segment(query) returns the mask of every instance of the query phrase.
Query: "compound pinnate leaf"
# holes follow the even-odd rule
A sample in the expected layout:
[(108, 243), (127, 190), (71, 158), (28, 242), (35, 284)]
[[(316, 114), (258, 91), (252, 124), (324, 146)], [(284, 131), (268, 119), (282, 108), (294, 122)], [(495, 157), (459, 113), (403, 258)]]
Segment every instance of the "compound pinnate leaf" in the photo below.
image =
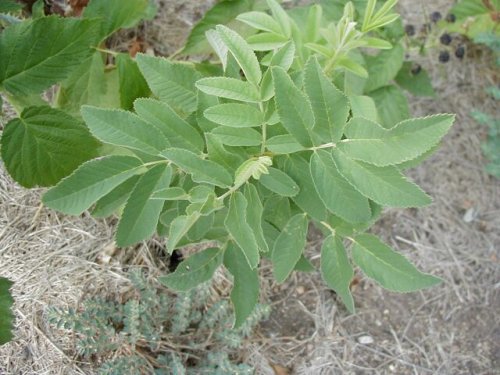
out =
[(73, 18), (63, 18), (51, 16), (29, 21), (20, 22), (5, 29), (0, 36), (0, 87), (15, 95), (21, 96), (39, 92), (64, 79), (86, 59), (93, 51), (90, 47), (95, 45), (97, 40), (97, 32), (100, 24), (98, 20), (85, 20)]
[(431, 198), (416, 185), (408, 181), (405, 177), (397, 168), (392, 166), (382, 167), (377, 167), (361, 161), (357, 161), (350, 158), (339, 150), (334, 150), (332, 154), (338, 170), (343, 177), (362, 194), (377, 203), (382, 205), (394, 207), (420, 207), (431, 203)]
[(264, 114), (257, 108), (247, 104), (230, 103), (226, 103), (211, 107), (204, 111), (205, 117), (209, 120), (220, 125), (236, 128), (253, 127), (257, 127), (262, 125), (264, 121)]
[(341, 139), (347, 120), (349, 113), (349, 103), (347, 97), (334, 86), (323, 72), (321, 67), (315, 58), (311, 58), (306, 66), (304, 83), (306, 92), (312, 105), (312, 109), (314, 113), (315, 123), (313, 130), (316, 136), (316, 141), (324, 143), (328, 140), (335, 142)]
[(198, 131), (186, 121), (179, 116), (173, 109), (173, 108), (166, 103), (153, 99), (139, 98), (134, 103), (134, 107), (135, 111), (141, 119), (149, 123), (162, 132), (171, 147), (184, 148), (193, 152), (198, 153), (202, 151), (204, 147), (204, 143), (202, 138)]
[(235, 244), (229, 242), (224, 254), (224, 265), (234, 278), (234, 282), (230, 297), (232, 302), (235, 314), (235, 320), (232, 328), (238, 328), (243, 324), (254, 309), (258, 301), (260, 285), (257, 269), (252, 269), (248, 264), (244, 254), (240, 248)]
[(46, 106), (39, 107), (29, 107), (24, 110), (19, 118), (13, 119), (6, 125), (1, 138), (1, 153), (7, 170), (15, 180), (25, 187), (29, 188), (37, 186), (52, 186), (71, 173), (82, 163), (96, 156), (99, 143), (91, 135), (86, 127), (79, 121), (62, 111)]
[(220, 37), (227, 47), (243, 71), (248, 81), (257, 87), (262, 79), (262, 74), (259, 63), (255, 54), (252, 49), (244, 39), (239, 34), (223, 25), (218, 25), (216, 29)]
[(121, 216), (116, 234), (116, 241), (118, 246), (123, 247), (131, 245), (147, 239), (153, 235), (157, 226), (159, 217), (163, 207), (163, 201), (152, 198), (153, 193), (159, 188), (168, 184), (172, 173), (171, 168), (164, 164), (162, 165), (157, 165), (141, 176), (134, 188), (125, 206)]
[(270, 167), (267, 171), (270, 173), (262, 175), (259, 181), (264, 186), (268, 189), (282, 196), (289, 197), (293, 197), (297, 195), (300, 190), (298, 186), (292, 178), (285, 173), (278, 169)]
[(358, 223), (368, 221), (371, 216), (371, 211), (368, 199), (354, 189), (350, 183), (346, 181), (338, 171), (334, 162), (330, 154), (325, 151), (319, 150), (311, 156), (310, 168), (315, 188), (328, 210), (334, 214), (351, 223)]
[(321, 274), (323, 279), (331, 289), (333, 289), (341, 298), (346, 307), (351, 313), (355, 313), (354, 302), (350, 290), (350, 284), (354, 276), (354, 272), (349, 260), (344, 246), (341, 239), (336, 236), (329, 236), (324, 241), (321, 250)]
[(177, 148), (169, 148), (160, 153), (161, 155), (175, 164), (191, 175), (194, 182), (205, 183), (222, 187), (229, 187), (232, 183), (232, 178), (225, 168), (218, 164), (212, 161), (203, 159), (198, 155), (186, 150)]
[(312, 142), (310, 133), (315, 123), (314, 115), (309, 100), (295, 85), (290, 77), (282, 67), (271, 67), (272, 74), (275, 91), (275, 98), (277, 110), (282, 124), (292, 136), (294, 136), (297, 142), (306, 147), (312, 146)]
[(82, 117), (93, 135), (100, 140), (105, 143), (116, 145), (147, 153), (155, 156), (169, 145), (165, 136), (156, 128), (141, 119), (134, 113), (122, 110), (106, 109), (88, 106), (84, 106), (81, 110)]
[(43, 201), (46, 206), (67, 214), (78, 215), (82, 213), (98, 200), (110, 192), (119, 185), (133, 176), (141, 172), (142, 163), (138, 158), (127, 156), (109, 156), (89, 161), (83, 164), (72, 174), (64, 179), (54, 187), (44, 194)]
[(352, 250), (352, 256), (353, 260), (367, 276), (373, 279), (385, 288), (397, 292), (410, 292), (425, 288), (439, 284), (443, 280), (431, 275), (422, 273), (404, 257), (379, 240), (377, 237), (370, 234), (363, 234), (357, 236), (353, 239), (354, 243)]
[(214, 273), (222, 263), (224, 253), (221, 249), (215, 248), (209, 248), (194, 254), (179, 264), (175, 272), (166, 276), (159, 278), (159, 281), (167, 287), (177, 291), (187, 291), (211, 279)]
[(254, 103), (260, 102), (260, 94), (257, 88), (250, 83), (233, 78), (223, 77), (211, 77), (201, 79), (196, 82), (196, 87), (201, 91), (207, 94), (228, 99)]
[(229, 203), (229, 209), (224, 223), (227, 230), (236, 243), (242, 250), (251, 269), (255, 269), (258, 265), (260, 260), (258, 244), (251, 228), (247, 221), (247, 215), (248, 203), (243, 194), (239, 192), (235, 192), (231, 196)]
[(201, 76), (194, 68), (180, 63), (171, 62), (164, 58), (150, 56), (143, 54), (138, 54), (136, 58), (139, 68), (151, 90), (160, 100), (185, 113), (191, 113), (195, 111), (197, 107), (197, 97), (195, 83)]
[(2, 317), (0, 320), (0, 346), (10, 341), (13, 337), (12, 331), (13, 327), (14, 315), (12, 311), (12, 308), (14, 301), (9, 291), (13, 283), (9, 280), (0, 276), (0, 317)]
[(417, 118), (403, 121), (392, 128), (388, 130), (380, 131), (373, 131), (377, 128), (365, 121), (372, 132), (380, 133), (371, 135), (365, 134), (359, 138), (343, 140), (337, 145), (338, 149), (344, 152), (351, 158), (364, 161), (379, 166), (396, 165), (415, 158), (423, 154), (436, 145), (449, 130), (454, 122), (454, 115), (436, 115), (422, 118)]
[(288, 221), (275, 242), (272, 253), (273, 273), (276, 280), (281, 283), (286, 280), (295, 267), (301, 256), (305, 247), (308, 227), (308, 220), (306, 214), (297, 214)]

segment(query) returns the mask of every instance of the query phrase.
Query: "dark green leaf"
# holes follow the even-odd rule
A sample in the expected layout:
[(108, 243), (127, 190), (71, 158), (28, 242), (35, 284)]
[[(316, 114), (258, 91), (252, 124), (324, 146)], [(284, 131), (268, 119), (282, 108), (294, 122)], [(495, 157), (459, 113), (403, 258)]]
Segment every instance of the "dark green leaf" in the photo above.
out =
[(14, 315), (12, 309), (14, 302), (9, 290), (13, 283), (9, 280), (5, 278), (0, 277), (0, 339), (0, 346), (12, 340), (13, 336), (12, 330), (13, 330)]
[(116, 56), (115, 59), (118, 70), (119, 78), (119, 84), (121, 108), (128, 110), (132, 109), (134, 105), (134, 101), (138, 98), (149, 96), (151, 92), (135, 61), (129, 56), (131, 55), (121, 53)]
[(140, 177), (141, 176), (134, 176), (132, 177), (115, 188), (105, 196), (98, 200), (92, 212), (92, 216), (99, 218), (107, 217), (111, 215), (115, 212), (126, 203), (136, 184)]
[(259, 178), (260, 183), (268, 189), (282, 196), (291, 197), (296, 196), (299, 192), (300, 189), (293, 179), (291, 178), (285, 173), (280, 170), (275, 168), (270, 167), (268, 168), (269, 174), (264, 174)]
[(426, 70), (422, 69), (417, 73), (413, 73), (412, 70), (413, 62), (405, 62), (399, 72), (395, 79), (399, 86), (400, 86), (412, 94), (418, 96), (428, 96), (432, 97), (436, 95), (432, 85), (431, 80)]

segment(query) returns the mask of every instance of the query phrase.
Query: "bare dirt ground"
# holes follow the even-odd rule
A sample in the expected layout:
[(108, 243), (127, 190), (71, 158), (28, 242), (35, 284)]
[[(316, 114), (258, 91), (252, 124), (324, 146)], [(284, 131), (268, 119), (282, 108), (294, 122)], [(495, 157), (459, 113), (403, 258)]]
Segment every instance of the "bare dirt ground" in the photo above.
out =
[[(278, 364), (292, 374), (463, 374), (486, 375), (500, 374), (500, 182), (484, 173), (480, 144), (487, 132), (468, 116), (473, 107), (500, 116), (498, 108), (482, 89), (496, 83), (489, 55), (470, 52), (463, 63), (453, 58), (448, 64), (438, 64), (437, 52), (420, 59), (421, 64), (430, 71), (438, 98), (411, 99), (411, 108), (414, 116), (445, 112), (457, 114), (456, 124), (438, 152), (421, 166), (410, 172), (411, 177), (434, 198), (434, 203), (422, 210), (388, 210), (373, 230), (385, 240), (413, 260), (422, 270), (442, 277), (445, 282), (441, 286), (422, 292), (404, 295), (387, 292), (364, 278), (353, 290), (358, 312), (350, 316), (315, 273), (295, 275), (284, 285), (277, 286), (266, 276), (263, 281), (264, 297), (273, 303), (273, 314), (241, 351), (247, 362), (254, 364), (258, 374), (275, 374), (271, 365)], [(0, 274), (15, 280), (16, 340), (0, 349), (0, 374), (93, 374), (91, 365), (74, 361), (73, 337), (65, 337), (47, 325), (45, 318), (47, 306), (76, 306), (87, 294), (108, 293), (128, 286), (117, 263), (131, 256), (130, 250), (117, 254), (111, 263), (102, 262), (102, 256), (112, 243), (114, 223), (98, 221), (87, 215), (75, 218), (57, 214), (39, 205), (42, 190), (28, 191), (15, 185), (0, 165)], [(156, 21), (143, 27), (141, 34), (156, 52), (165, 55), (176, 50), (194, 22), (210, 4), (206, 1), (162, 1), (161, 13)], [(400, 8), (406, 21), (422, 25), (425, 11), (439, 10), (445, 14), (451, 1), (443, 0), (433, 2), (433, 8), (421, 7), (430, 2), (403, 0)], [(155, 270), (153, 250), (145, 244), (134, 251), (131, 262)], [(314, 261), (318, 260), (317, 240), (311, 239), (309, 254)], [(265, 266), (262, 275), (271, 274)]]

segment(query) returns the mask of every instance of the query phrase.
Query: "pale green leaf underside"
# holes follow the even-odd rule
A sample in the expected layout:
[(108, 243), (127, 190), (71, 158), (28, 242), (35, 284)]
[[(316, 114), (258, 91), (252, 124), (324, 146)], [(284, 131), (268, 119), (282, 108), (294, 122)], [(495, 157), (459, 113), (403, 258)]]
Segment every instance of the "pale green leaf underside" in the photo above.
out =
[(250, 128), (232, 128), (224, 126), (221, 126), (214, 129), (211, 133), (221, 142), (226, 145), (231, 146), (259, 146), (262, 141), (262, 136), (257, 130)]
[(262, 125), (264, 121), (264, 114), (257, 108), (247, 104), (231, 103), (226, 103), (211, 107), (204, 111), (205, 117), (209, 120), (220, 125), (236, 128), (254, 127), (258, 127)]
[(385, 288), (397, 292), (410, 292), (433, 286), (440, 283), (441, 279), (428, 274), (424, 274), (417, 269), (404, 257), (379, 240), (377, 237), (370, 234), (363, 234), (355, 237), (352, 252), (353, 261), (359, 266), (366, 275), (376, 281)]
[(350, 263), (345, 249), (341, 239), (336, 236), (329, 236), (324, 240), (321, 251), (321, 274), (323, 279), (331, 289), (333, 289), (341, 298), (346, 307), (351, 313), (355, 313), (354, 301), (350, 289), (350, 284), (354, 275), (354, 271)]
[(276, 280), (281, 283), (285, 281), (293, 270), (296, 264), (299, 260), (303, 252), (305, 246), (308, 226), (308, 220), (306, 214), (297, 214), (288, 221), (275, 242), (272, 253), (273, 273)]
[(293, 136), (289, 134), (284, 135), (280, 135), (269, 138), (266, 143), (266, 146), (271, 152), (279, 154), (290, 154), (298, 152), (304, 150), (303, 146), (297, 142)]
[(92, 160), (82, 165), (72, 174), (64, 179), (57, 185), (44, 194), (43, 199), (44, 204), (49, 207), (67, 214), (78, 215), (82, 213), (98, 200), (110, 192), (116, 187), (134, 175), (141, 171), (142, 162), (136, 158), (128, 156), (109, 156), (102, 158)]
[(187, 291), (211, 279), (217, 268), (222, 264), (223, 256), (223, 251), (217, 248), (210, 248), (194, 254), (179, 264), (175, 272), (171, 274), (159, 278), (159, 281), (167, 287), (177, 291)]
[(196, 87), (203, 92), (207, 94), (223, 98), (241, 101), (245, 102), (256, 103), (260, 102), (260, 94), (256, 87), (250, 83), (233, 78), (225, 77), (211, 77), (201, 79), (196, 82)]

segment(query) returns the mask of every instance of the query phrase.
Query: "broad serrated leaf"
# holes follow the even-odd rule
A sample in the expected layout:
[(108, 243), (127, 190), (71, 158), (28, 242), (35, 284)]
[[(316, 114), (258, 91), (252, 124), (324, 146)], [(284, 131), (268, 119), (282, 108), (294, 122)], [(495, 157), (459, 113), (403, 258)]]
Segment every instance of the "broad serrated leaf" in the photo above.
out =
[(262, 77), (262, 73), (260, 69), (260, 65), (255, 54), (249, 45), (239, 34), (225, 26), (219, 24), (216, 29), (223, 42), (224, 42), (233, 56), (236, 60), (243, 71), (248, 82), (249, 82), (258, 87)]
[(142, 54), (137, 54), (136, 60), (140, 70), (154, 95), (174, 108), (185, 113), (191, 113), (195, 111), (197, 106), (197, 97), (195, 83), (201, 76), (195, 69), (185, 64), (173, 62), (161, 57), (155, 57)]
[(347, 308), (351, 313), (355, 312), (354, 302), (350, 290), (350, 284), (354, 276), (354, 272), (349, 260), (344, 246), (341, 239), (336, 236), (329, 236), (324, 241), (321, 250), (321, 274), (323, 279), (331, 289), (333, 289), (340, 297)]
[(140, 98), (134, 102), (134, 108), (136, 112), (141, 119), (146, 121), (162, 132), (171, 147), (182, 148), (189, 150), (196, 153), (200, 153), (204, 148), (204, 142), (198, 131), (191, 125), (177, 114), (168, 104), (157, 100)]
[(287, 130), (299, 143), (305, 147), (309, 147), (313, 144), (311, 138), (310, 132), (314, 126), (315, 122), (314, 115), (309, 100), (295, 85), (290, 77), (282, 67), (271, 67), (272, 74), (275, 91), (275, 97), (276, 107), (282, 124)]
[(274, 153), (279, 154), (290, 154), (298, 152), (304, 150), (304, 147), (296, 141), (292, 135), (287, 134), (285, 135), (281, 135), (272, 137), (267, 140), (266, 145), (267, 149)]
[(382, 205), (394, 207), (420, 207), (431, 203), (431, 198), (416, 185), (408, 181), (402, 173), (395, 167), (390, 166), (386, 167), (377, 167), (361, 161), (356, 161), (348, 157), (339, 150), (334, 150), (332, 154), (338, 170), (342, 176), (362, 194), (377, 203)]
[(147, 83), (141, 73), (136, 62), (131, 58), (129, 54), (120, 53), (115, 58), (116, 65), (118, 70), (119, 80), (119, 89), (121, 108), (128, 110), (133, 109), (134, 102), (137, 98), (148, 97), (151, 93)]
[(383, 287), (392, 291), (401, 292), (410, 292), (433, 286), (438, 284), (443, 280), (431, 275), (422, 273), (404, 257), (379, 240), (377, 237), (370, 234), (357, 235), (353, 240), (352, 255), (353, 260), (367, 276), (375, 280)]
[(413, 72), (413, 62), (405, 62), (399, 72), (395, 78), (397, 84), (412, 94), (418, 96), (428, 96), (432, 97), (436, 95), (430, 78), (426, 70), (420, 68), (419, 72)]
[(288, 277), (295, 267), (301, 256), (305, 248), (308, 226), (308, 220), (306, 214), (297, 214), (288, 221), (275, 242), (272, 253), (273, 273), (276, 280), (280, 283), (284, 282)]
[(371, 216), (371, 211), (368, 199), (354, 189), (350, 183), (346, 181), (338, 171), (330, 153), (318, 149), (311, 158), (310, 167), (312, 177), (314, 185), (318, 194), (329, 211), (347, 221), (351, 223), (358, 223), (368, 221)]
[(276, 193), (281, 196), (289, 197), (293, 197), (297, 195), (300, 190), (298, 186), (292, 178), (285, 173), (278, 169), (270, 167), (267, 174), (262, 175), (259, 181), (264, 186), (268, 189)]
[(313, 218), (319, 221), (325, 220), (327, 216), (327, 209), (317, 193), (314, 185), (309, 166), (309, 162), (297, 155), (290, 155), (283, 164), (283, 171), (288, 175), (296, 182), (299, 187), (299, 193), (295, 196), (292, 199), (294, 203)]
[(78, 215), (82, 213), (98, 200), (110, 192), (119, 185), (141, 171), (142, 163), (138, 158), (127, 156), (109, 156), (89, 161), (83, 164), (72, 174), (64, 179), (58, 184), (45, 193), (42, 200), (45, 205), (64, 213), (74, 215)]
[(396, 86), (385, 86), (373, 91), (369, 94), (373, 99), (375, 101), (379, 116), (381, 125), (386, 128), (390, 128), (402, 121), (408, 119), (410, 115), (409, 112), (408, 102), (406, 97), (402, 91)]
[(93, 210), (92, 211), (92, 216), (99, 218), (102, 218), (110, 216), (126, 203), (136, 184), (140, 177), (141, 176), (134, 176), (119, 185), (106, 195), (97, 201)]
[(99, 145), (82, 123), (64, 112), (47, 106), (25, 108), (20, 117), (12, 120), (6, 125), (1, 138), (1, 154), (7, 170), (12, 177), (23, 186), (29, 188), (37, 186), (52, 186), (71, 173), (82, 163), (96, 156)]
[(229, 209), (224, 223), (227, 230), (236, 243), (242, 250), (250, 268), (254, 269), (258, 266), (260, 258), (257, 241), (247, 221), (247, 211), (248, 203), (243, 194), (239, 192), (236, 192), (231, 195), (229, 203)]
[(263, 206), (260, 197), (256, 188), (253, 184), (248, 184), (245, 186), (244, 195), (248, 204), (246, 217), (248, 225), (251, 227), (260, 251), (263, 252), (268, 252), (269, 248), (264, 236), (262, 226)]
[[(452, 125), (454, 120), (454, 115), (436, 115), (427, 117), (407, 120), (400, 123), (388, 130), (384, 130), (382, 134), (375, 134), (373, 135), (365, 134), (357, 139), (346, 139), (337, 144), (337, 148), (345, 153), (350, 158), (363, 161), (378, 166), (396, 165), (413, 159), (425, 153), (437, 144), (448, 131)], [(368, 120), (364, 120), (366, 126), (372, 129), (377, 129)]]
[(120, 110), (104, 109), (88, 106), (84, 106), (81, 110), (82, 117), (93, 135), (104, 143), (125, 147), (152, 155), (158, 155), (160, 151), (169, 146), (168, 142), (164, 135), (156, 128), (147, 123), (131, 112)]
[(99, 36), (101, 40), (110, 35), (114, 32), (121, 28), (129, 28), (135, 26), (142, 19), (147, 17), (150, 4), (150, 0), (106, 0), (106, 1), (92, 0), (85, 8), (83, 12), (83, 17), (88, 18), (102, 18), (102, 23), (100, 29)]
[(161, 152), (161, 155), (175, 164), (188, 173), (191, 174), (193, 181), (201, 183), (206, 183), (222, 187), (229, 187), (232, 183), (232, 177), (222, 166), (212, 161), (203, 159), (198, 155), (184, 149), (170, 148)]
[(388, 84), (395, 78), (403, 65), (404, 49), (401, 44), (397, 44), (391, 49), (385, 50), (374, 56), (366, 54), (365, 59), (368, 72), (368, 79), (365, 86), (365, 92), (370, 92)]
[(243, 325), (254, 309), (258, 301), (260, 285), (259, 281), (258, 270), (249, 267), (243, 252), (239, 247), (231, 242), (229, 242), (224, 254), (224, 265), (233, 276), (233, 286), (230, 297), (233, 305), (235, 317), (233, 328), (237, 329)]
[(247, 102), (254, 103), (260, 102), (260, 94), (257, 88), (250, 83), (233, 78), (223, 77), (212, 77), (200, 79), (196, 83), (196, 87), (203, 92), (207, 94), (223, 98)]
[(73, 18), (62, 18), (54, 16), (50, 16), (34, 20), (21, 22), (6, 28), (0, 35), (0, 87), (14, 95), (21, 96), (39, 92), (64, 79), (82, 63), (93, 52), (90, 47), (96, 44), (97, 32), (100, 24), (98, 20), (85, 20)]
[(13, 336), (12, 330), (13, 330), (14, 315), (12, 309), (14, 301), (9, 290), (13, 283), (8, 279), (0, 277), (0, 339), (0, 346), (12, 340)]
[(347, 97), (334, 86), (323, 72), (321, 67), (315, 58), (311, 58), (305, 68), (305, 80), (304, 78), (305, 89), (311, 103), (314, 114), (315, 124), (313, 130), (315, 134), (315, 140), (317, 144), (325, 143), (329, 140), (336, 142), (341, 139), (343, 132), (349, 113), (349, 103)]
[(214, 129), (211, 133), (221, 142), (226, 145), (231, 146), (257, 146), (261, 145), (262, 140), (262, 136), (257, 130), (250, 128), (232, 128), (224, 126), (219, 127)]
[(209, 120), (220, 125), (237, 128), (252, 127), (258, 127), (262, 125), (264, 121), (264, 114), (257, 108), (248, 104), (226, 103), (211, 107), (204, 111), (205, 117)]
[(159, 188), (169, 184), (172, 173), (171, 168), (164, 165), (157, 165), (141, 176), (134, 188), (125, 206), (119, 222), (116, 234), (116, 242), (118, 246), (123, 247), (129, 246), (139, 242), (150, 238), (155, 232), (163, 205), (163, 201), (151, 199), (154, 192)]
[(236, 17), (237, 20), (242, 22), (258, 30), (263, 31), (271, 32), (279, 34), (281, 33), (281, 29), (279, 24), (269, 15), (267, 13), (256, 11), (252, 11), (250, 12), (242, 13)]
[(164, 285), (176, 291), (187, 291), (211, 279), (214, 273), (222, 263), (224, 255), (224, 253), (221, 249), (215, 248), (209, 248), (194, 254), (179, 264), (175, 272), (173, 273), (159, 278), (159, 281)]

